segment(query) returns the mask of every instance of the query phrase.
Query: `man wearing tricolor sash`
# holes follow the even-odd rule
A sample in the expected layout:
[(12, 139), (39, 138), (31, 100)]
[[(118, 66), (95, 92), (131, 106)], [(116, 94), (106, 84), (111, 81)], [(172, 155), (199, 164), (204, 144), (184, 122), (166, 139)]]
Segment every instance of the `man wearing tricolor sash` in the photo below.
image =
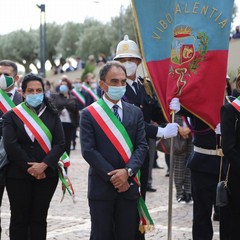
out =
[[(18, 68), (17, 70), (17, 65), (13, 62), (9, 60), (4, 60), (0, 61), (0, 137), (2, 142), (2, 116), (5, 112), (9, 111), (12, 107), (18, 104), (22, 101), (22, 96), (14, 87), (14, 83), (20, 78), (17, 74)], [(6, 166), (4, 166), (4, 167), (0, 169), (0, 207), (1, 205), (2, 200), (5, 184)], [(0, 239), (1, 237), (1, 226), (0, 228)]]
[(84, 83), (82, 85), (82, 89), (87, 92), (87, 93), (91, 100), (91, 104), (92, 103), (96, 101), (101, 97), (102, 93), (101, 89), (98, 85), (97, 81), (94, 77), (94, 75), (93, 73), (89, 73), (85, 76), (84, 81)]
[(46, 239), (47, 227), (47, 222), (46, 222), (49, 205), (58, 183), (58, 161), (63, 154), (65, 145), (63, 128), (56, 109), (50, 103), (44, 92), (44, 86), (42, 78), (33, 74), (28, 74), (23, 78), (22, 87), (24, 102), (18, 105), (3, 115), (3, 135), (4, 145), (8, 158), (9, 162), (6, 179), (6, 189), (9, 197), (11, 213), (10, 228), (10, 239), (29, 239), (42, 240)]
[[(91, 219), (91, 240), (110, 240), (114, 239), (123, 240), (134, 240), (139, 218), (138, 214), (139, 184), (137, 174), (143, 163), (147, 150), (147, 145), (145, 136), (143, 116), (140, 109), (121, 100), (126, 90), (126, 71), (122, 64), (114, 61), (106, 64), (100, 71), (100, 86), (104, 92), (103, 98), (94, 103), (82, 111), (80, 119), (80, 133), (81, 149), (83, 157), (89, 164), (88, 189), (88, 196)], [(144, 225), (149, 227), (153, 224), (146, 213), (139, 217), (144, 221)]]

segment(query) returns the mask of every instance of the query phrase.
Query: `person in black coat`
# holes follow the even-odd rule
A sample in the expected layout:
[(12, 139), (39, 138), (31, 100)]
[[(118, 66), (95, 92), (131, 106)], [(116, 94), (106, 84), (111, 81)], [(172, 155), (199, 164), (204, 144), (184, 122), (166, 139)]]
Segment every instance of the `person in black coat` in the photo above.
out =
[[(3, 60), (1, 61), (0, 62), (0, 76), (2, 75), (11, 77), (12, 81), (7, 83), (5, 77), (1, 77), (0, 80), (0, 88), (4, 91), (9, 95), (11, 101), (16, 105), (22, 102), (22, 95), (14, 88), (15, 82), (19, 80), (17, 64), (10, 60)], [(4, 193), (5, 183), (6, 172), (7, 166), (4, 166), (6, 167), (0, 169), (0, 206), (1, 208), (3, 193)], [(0, 138), (2, 138), (2, 117), (4, 112), (0, 109)], [(1, 237), (1, 233), (2, 229), (0, 225), (0, 239)], [(0, 219), (0, 224), (1, 222), (1, 217)]]
[(72, 135), (76, 134), (76, 128), (78, 127), (79, 121), (79, 111), (80, 105), (76, 97), (71, 94), (72, 86), (70, 80), (64, 77), (61, 82), (59, 88), (59, 93), (50, 95), (52, 100), (56, 106), (63, 126), (65, 139), (65, 150), (66, 152), (70, 157)]
[[(138, 184), (135, 182), (134, 177), (142, 165), (147, 151), (147, 145), (145, 137), (143, 115), (139, 108), (120, 100), (125, 91), (126, 81), (126, 69), (118, 62), (114, 61), (106, 64), (100, 71), (100, 85), (104, 92), (103, 99), (109, 111), (114, 111), (114, 106), (118, 106), (117, 114), (121, 122), (121, 126), (126, 130), (125, 135), (117, 134), (117, 139), (121, 139), (120, 135), (125, 139), (127, 134), (133, 146), (133, 151), (127, 163), (118, 150), (121, 148), (117, 147), (117, 141), (112, 141), (101, 126), (105, 126), (92, 116), (90, 109), (94, 106), (98, 106), (98, 102), (94, 103), (82, 111), (80, 119), (80, 135), (81, 149), (83, 157), (89, 164), (88, 185), (88, 196), (91, 219), (91, 240), (111, 240), (115, 239), (122, 240), (135, 240), (135, 232), (138, 225), (138, 217), (137, 204), (139, 196)], [(114, 135), (120, 127), (116, 129), (110, 124), (114, 122), (103, 119), (113, 132)], [(128, 149), (127, 145), (121, 145), (125, 151)], [(115, 119), (120, 124), (119, 120)]]
[(216, 189), (218, 181), (221, 157), (220, 130), (219, 128), (220, 124), (213, 130), (204, 122), (193, 114), (182, 108), (180, 109), (180, 103), (178, 98), (173, 98), (170, 103), (170, 109), (173, 110), (179, 114), (189, 118), (188, 127), (190, 128), (193, 135), (193, 152), (189, 158), (186, 166), (191, 170), (192, 197), (193, 199), (193, 221), (192, 232), (193, 240), (212, 240), (213, 236), (212, 216), (212, 212), (216, 202)]
[[(229, 197), (229, 202), (228, 206), (222, 207), (220, 209), (220, 240), (234, 240), (239, 238), (240, 216), (240, 204), (239, 206), (240, 198), (240, 190), (239, 186), (240, 178), (240, 114), (239, 109), (240, 105), (239, 103), (240, 97), (235, 99), (231, 98), (229, 102), (222, 106), (221, 111), (221, 126), (222, 144), (222, 148), (224, 156), (228, 164), (230, 164), (228, 179)], [(237, 78), (240, 79), (240, 73)], [(239, 92), (239, 85), (237, 89)], [(225, 176), (227, 171), (225, 169)]]
[[(38, 139), (23, 120), (19, 118), (14, 110), (19, 109), (19, 105), (3, 115), (3, 132), (4, 146), (8, 157), (9, 163), (7, 172), (6, 187), (10, 203), (11, 214), (10, 227), (10, 240), (17, 240), (15, 239), (24, 240), (30, 239), (39, 240), (46, 240), (47, 222), (46, 222), (49, 205), (58, 183), (58, 162), (61, 156), (64, 152), (64, 134), (61, 122), (57, 112), (52, 106), (44, 94), (44, 85), (41, 77), (33, 74), (28, 74), (23, 78), (22, 87), (23, 95), (25, 103), (22, 103), (30, 113), (37, 115), (48, 130), (51, 133), (52, 137), (48, 151), (44, 150)], [(38, 131), (41, 137), (43, 135)], [(29, 116), (27, 119), (30, 120)]]

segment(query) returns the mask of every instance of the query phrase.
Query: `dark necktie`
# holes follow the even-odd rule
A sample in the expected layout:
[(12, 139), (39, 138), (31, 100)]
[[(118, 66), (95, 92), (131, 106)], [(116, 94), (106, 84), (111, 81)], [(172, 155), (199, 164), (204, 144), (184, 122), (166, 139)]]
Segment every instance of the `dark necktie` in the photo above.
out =
[(121, 123), (121, 119), (119, 115), (118, 110), (119, 106), (117, 105), (115, 105), (112, 107), (113, 109), (114, 114), (117, 118)]
[(138, 95), (138, 91), (139, 91), (137, 82), (133, 82), (133, 84), (132, 84), (135, 90), (136, 94), (137, 95)]
[(7, 94), (11, 99), (12, 94), (13, 93), (7, 93)]

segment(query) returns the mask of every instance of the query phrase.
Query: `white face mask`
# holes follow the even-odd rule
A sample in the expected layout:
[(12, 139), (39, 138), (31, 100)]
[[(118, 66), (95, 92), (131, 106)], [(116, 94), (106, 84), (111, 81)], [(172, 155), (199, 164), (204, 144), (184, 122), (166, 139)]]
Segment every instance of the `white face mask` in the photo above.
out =
[(128, 76), (133, 76), (136, 72), (137, 68), (137, 64), (133, 62), (127, 61), (123, 63), (122, 63), (126, 69), (127, 75)]
[(93, 89), (97, 89), (97, 85), (98, 87), (97, 83), (93, 83), (89, 86)]

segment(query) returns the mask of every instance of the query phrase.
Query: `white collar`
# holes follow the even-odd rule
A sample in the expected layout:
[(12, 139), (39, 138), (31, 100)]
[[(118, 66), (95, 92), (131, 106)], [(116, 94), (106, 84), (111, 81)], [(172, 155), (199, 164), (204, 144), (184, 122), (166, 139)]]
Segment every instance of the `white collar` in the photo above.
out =
[(113, 109), (111, 108), (115, 105), (118, 105), (119, 108), (122, 109), (122, 101), (120, 100), (115, 104), (110, 101), (106, 98), (105, 94), (104, 92), (103, 99), (110, 109)]
[(127, 78), (127, 84), (132, 87), (132, 86), (134, 82), (138, 83), (138, 80), (136, 78), (134, 81)]

